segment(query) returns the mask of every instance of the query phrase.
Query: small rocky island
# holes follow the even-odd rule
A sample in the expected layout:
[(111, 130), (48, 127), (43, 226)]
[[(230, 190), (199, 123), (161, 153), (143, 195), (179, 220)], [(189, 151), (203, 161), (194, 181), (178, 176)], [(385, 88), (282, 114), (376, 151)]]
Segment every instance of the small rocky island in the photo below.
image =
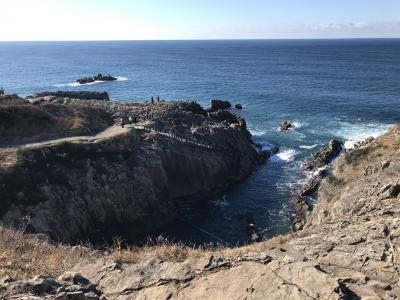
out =
[(288, 120), (286, 120), (280, 124), (278, 128), (278, 131), (281, 132), (286, 132), (290, 129), (294, 127), (293, 122)]
[(119, 79), (110, 75), (105, 75), (99, 74), (92, 77), (88, 77), (77, 79), (76, 82), (80, 84), (86, 84), (95, 82), (100, 81), (115, 81)]

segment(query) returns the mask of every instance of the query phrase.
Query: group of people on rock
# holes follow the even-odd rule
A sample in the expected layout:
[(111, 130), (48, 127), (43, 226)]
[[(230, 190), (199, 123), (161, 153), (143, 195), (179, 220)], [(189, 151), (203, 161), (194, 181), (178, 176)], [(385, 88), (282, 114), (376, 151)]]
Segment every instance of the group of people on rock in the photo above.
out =
[[(130, 116), (123, 116), (121, 121), (121, 125), (123, 129), (126, 126), (124, 125), (129, 125), (137, 123), (137, 118), (135, 115), (133, 118)], [(146, 119), (149, 119), (150, 115), (149, 116), (149, 111), (146, 111)], [(153, 105), (155, 101), (154, 97), (151, 97), (151, 102)], [(160, 98), (158, 95), (156, 98), (157, 103), (158, 102), (160, 102)], [(0, 91), (0, 96), (1, 94), (1, 89)]]
[[(153, 104), (155, 102), (154, 97), (151, 97), (151, 103)], [(160, 97), (158, 95), (156, 99), (158, 103), (160, 101)]]

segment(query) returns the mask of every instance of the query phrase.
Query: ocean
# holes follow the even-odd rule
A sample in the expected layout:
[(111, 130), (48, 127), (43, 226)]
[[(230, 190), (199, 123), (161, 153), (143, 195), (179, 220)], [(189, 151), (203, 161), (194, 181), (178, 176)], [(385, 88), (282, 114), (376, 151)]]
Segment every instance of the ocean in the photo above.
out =
[[(347, 40), (237, 40), (215, 41), (127, 41), (93, 42), (0, 42), (0, 85), (9, 93), (15, 93), (24, 96), (47, 90), (78, 90), (107, 91), (114, 101), (144, 101), (157, 96), (165, 100), (192, 99), (206, 107), (212, 98), (222, 99), (243, 105), (243, 111), (232, 110), (245, 118), (254, 140), (267, 149), (273, 145), (280, 148), (280, 152), (258, 169), (246, 180), (200, 208), (188, 208), (179, 224), (167, 229), (163, 234), (172, 240), (198, 244), (224, 242), (234, 245), (246, 243), (245, 224), (241, 215), (251, 213), (254, 217), (254, 223), (265, 238), (290, 231), (290, 190), (304, 178), (301, 169), (301, 163), (326, 142), (333, 138), (342, 139), (347, 147), (370, 136), (377, 136), (399, 122), (400, 84), (400, 39), (351, 39)], [(98, 73), (109, 74), (119, 77), (118, 81), (97, 83), (89, 85), (76, 85), (73, 80)], [(287, 119), (295, 121), (295, 129), (285, 134), (276, 132), (279, 123)]]

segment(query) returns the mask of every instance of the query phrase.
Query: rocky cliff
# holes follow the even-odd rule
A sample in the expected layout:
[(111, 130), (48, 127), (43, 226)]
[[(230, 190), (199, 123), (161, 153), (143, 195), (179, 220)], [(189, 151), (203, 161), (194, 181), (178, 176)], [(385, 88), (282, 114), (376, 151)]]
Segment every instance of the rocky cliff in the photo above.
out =
[[(116, 256), (98, 253), (89, 259), (81, 260), (60, 276), (43, 276), (28, 280), (16, 280), (10, 277), (3, 278), (0, 282), (0, 296), (4, 298), (57, 299), (399, 299), (400, 193), (400, 127), (396, 127), (388, 133), (376, 139), (371, 139), (344, 153), (334, 162), (332, 173), (323, 178), (318, 191), (318, 202), (308, 215), (303, 230), (246, 247), (213, 251), (187, 250), (183, 256), (176, 246), (163, 248), (145, 259), (131, 259), (133, 249), (119, 249)], [(193, 175), (199, 176), (197, 163), (192, 157), (195, 150), (176, 153), (170, 156), (169, 152), (178, 152), (176, 141), (171, 141), (167, 150), (157, 150), (166, 136), (155, 137), (151, 130), (141, 133), (128, 129), (117, 138), (119, 147), (125, 143), (132, 147), (132, 142), (142, 141), (140, 151), (147, 151), (154, 168), (145, 169), (143, 163), (137, 163), (146, 178), (152, 178), (153, 172), (161, 174), (178, 159), (182, 166), (195, 166)], [(200, 119), (221, 134), (225, 142), (221, 150), (228, 146), (230, 139), (222, 133), (231, 130), (238, 148), (243, 138), (243, 148), (247, 149), (246, 134), (235, 127), (244, 128), (240, 123), (222, 127), (201, 113), (193, 103), (164, 104), (175, 110), (176, 106), (195, 107)], [(105, 159), (107, 169), (121, 164), (117, 158), (113, 163), (102, 157), (103, 153), (112, 153), (112, 149), (104, 146), (111, 143), (107, 140), (98, 142), (105, 150), (98, 153), (91, 153), (91, 145), (85, 145), (87, 151), (96, 158), (88, 162), (66, 167), (83, 170), (85, 183), (96, 184), (97, 179), (93, 163)], [(242, 161), (242, 172), (234, 175), (235, 180), (247, 173), (257, 156), (249, 149), (248, 163)], [(6, 274), (12, 272), (6, 268), (11, 265), (22, 271), (27, 265), (4, 263), (0, 255), (0, 271)], [(219, 158), (219, 154), (209, 154), (214, 162), (210, 170), (214, 170), (227, 159), (231, 163), (235, 158)], [(187, 194), (204, 189), (203, 183), (193, 186), (182, 186)], [(173, 187), (177, 187), (181, 179), (177, 177), (164, 179)], [(85, 204), (101, 205), (87, 188), (90, 197)], [(50, 156), (53, 167), (64, 168), (57, 158)], [(163, 180), (158, 179), (159, 184), (150, 183), (166, 193)], [(63, 188), (61, 184), (52, 182), (53, 175), (48, 177), (49, 185)], [(178, 199), (184, 199), (172, 188), (168, 193)], [(36, 207), (47, 209), (46, 202), (41, 201)], [(57, 195), (54, 204), (63, 194), (49, 189)], [(70, 162), (83, 161), (80, 154)], [(131, 176), (128, 170), (123, 169), (124, 176)], [(67, 153), (64, 148), (60, 148), (56, 153)], [(29, 155), (40, 155), (30, 149)], [(142, 190), (138, 191), (132, 188), (132, 192), (148, 193)], [(59, 200), (59, 208), (67, 204)], [(60, 246), (54, 247), (52, 251), (60, 251)], [(77, 253), (75, 248), (66, 253)], [(82, 146), (72, 143), (71, 148)], [(196, 152), (197, 160), (203, 158)], [(220, 177), (213, 175), (216, 183)], [(86, 211), (86, 207), (74, 212)], [(161, 124), (151, 123), (154, 128)], [(129, 150), (126, 157), (133, 156)], [(17, 253), (24, 253), (19, 247)], [(73, 184), (79, 186), (78, 179)], [(153, 187), (154, 195), (158, 190)], [(68, 182), (74, 178), (65, 178)], [(194, 114), (192, 109), (187, 114)]]
[(375, 140), (371, 140), (344, 154), (335, 162), (332, 175), (323, 180), (318, 193), (318, 203), (310, 215), (304, 230), (256, 245), (229, 251), (222, 251), (177, 263), (153, 259), (137, 264), (117, 264), (101, 261), (89, 266), (77, 266), (75, 270), (90, 279), (107, 297), (115, 299), (145, 299), (149, 298), (166, 299), (396, 299), (400, 298), (399, 275), (400, 218), (400, 154), (398, 150), (400, 145), (400, 127), (396, 127), (388, 133)]
[[(31, 123), (35, 124), (34, 117), (44, 115), (46, 126), (36, 125), (37, 136), (30, 131), (31, 143), (7, 144), (7, 140), (3, 140), (3, 146), (0, 150), (0, 215), (3, 224), (15, 227), (27, 221), (29, 231), (46, 234), (55, 241), (66, 241), (110, 239), (115, 236), (121, 236), (133, 240), (158, 232), (165, 226), (177, 219), (180, 205), (198, 204), (248, 176), (260, 161), (261, 157), (251, 145), (250, 137), (243, 119), (228, 112), (215, 112), (211, 116), (196, 103), (188, 101), (135, 104), (123, 104), (97, 100), (99, 95), (89, 95), (87, 99), (77, 99), (65, 98), (63, 93), (50, 94), (44, 93), (29, 98), (30, 104), (20, 104), (33, 112)], [(75, 120), (87, 125), (77, 127), (82, 135), (72, 135), (69, 127), (58, 126), (45, 137), (46, 129), (52, 125)], [(121, 128), (120, 119), (132, 117), (132, 123)], [(19, 128), (20, 124), (9, 124), (7, 128)], [(84, 128), (90, 128), (91, 135), (84, 135)], [(20, 119), (23, 124), (24, 117), (14, 116)]]

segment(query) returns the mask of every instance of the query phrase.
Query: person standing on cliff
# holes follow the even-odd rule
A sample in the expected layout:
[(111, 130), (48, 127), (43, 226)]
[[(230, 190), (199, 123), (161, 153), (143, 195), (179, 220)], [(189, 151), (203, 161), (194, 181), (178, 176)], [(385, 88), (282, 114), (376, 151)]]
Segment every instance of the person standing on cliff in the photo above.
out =
[(160, 100), (160, 97), (158, 95), (157, 97), (157, 102), (161, 101)]
[(129, 124), (129, 118), (128, 120), (127, 116), (123, 116), (122, 119), (121, 124), (121, 126), (123, 129), (125, 125)]
[(154, 104), (154, 99), (155, 98), (151, 97), (151, 103)]
[(0, 91), (0, 96), (4, 96), (5, 92), (3, 88), (1, 86)]

